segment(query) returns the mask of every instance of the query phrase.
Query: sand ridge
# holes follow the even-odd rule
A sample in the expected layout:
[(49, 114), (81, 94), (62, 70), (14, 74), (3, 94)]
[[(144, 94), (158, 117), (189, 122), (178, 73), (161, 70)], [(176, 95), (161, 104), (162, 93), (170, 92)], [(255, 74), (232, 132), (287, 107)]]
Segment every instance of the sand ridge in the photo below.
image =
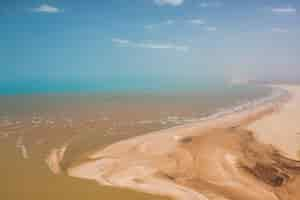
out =
[[(255, 133), (245, 130), (254, 121), (264, 120), (266, 115), (270, 116), (278, 114), (277, 109), (282, 102), (278, 101), (256, 106), (255, 109), (241, 111), (216, 119), (202, 123), (190, 124), (153, 133), (119, 142), (89, 156), (92, 161), (67, 169), (70, 176), (95, 180), (101, 184), (134, 189), (155, 194), (164, 195), (183, 200), (205, 200), (210, 199), (227, 200), (259, 200), (296, 199), (300, 198), (299, 194), (296, 189), (299, 184), (299, 163), (284, 157), (269, 143), (258, 141)], [(300, 94), (300, 87), (294, 90), (284, 86), (279, 87), (288, 90), (295, 97), (295, 93)], [(287, 104), (296, 100), (292, 99), (279, 108), (284, 110)], [(260, 134), (270, 133), (266, 130)]]
[(236, 200), (242, 199), (249, 200), (297, 199), (300, 194), (299, 190), (296, 189), (300, 182), (300, 162), (289, 160), (281, 156), (272, 146), (262, 144), (255, 139), (252, 132), (240, 129), (214, 129), (205, 133), (201, 136), (192, 137), (178, 145), (177, 149), (172, 156), (176, 160), (176, 164), (169, 168), (159, 171), (162, 175), (177, 183), (194, 189), (205, 195), (209, 199), (215, 199), (222, 198)]
[(271, 144), (277, 148), (281, 153), (288, 157), (292, 159), (299, 159), (300, 141), (300, 97), (299, 86), (294, 86), (286, 85), (282, 87), (289, 91), (292, 96), (288, 102), (281, 107), (277, 109), (276, 113), (267, 116), (260, 120), (258, 120), (248, 126), (247, 129), (253, 131), (258, 139), (263, 142), (267, 144)]

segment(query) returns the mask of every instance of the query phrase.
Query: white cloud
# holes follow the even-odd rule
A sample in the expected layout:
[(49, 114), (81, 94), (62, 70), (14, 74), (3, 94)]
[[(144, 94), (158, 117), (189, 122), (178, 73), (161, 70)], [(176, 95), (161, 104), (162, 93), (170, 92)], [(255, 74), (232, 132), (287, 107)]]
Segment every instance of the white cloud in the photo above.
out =
[(187, 20), (188, 23), (196, 24), (200, 25), (204, 25), (205, 23), (205, 21), (201, 19), (190, 19), (192, 20)]
[(202, 2), (198, 5), (202, 8), (218, 8), (222, 6), (224, 4), (218, 1), (212, 2), (204, 1)]
[(147, 42), (145, 43), (136, 43), (136, 46), (139, 47), (143, 48), (158, 49), (173, 49), (177, 51), (183, 51), (185, 52), (189, 50), (189, 47), (187, 46), (183, 46), (171, 44), (165, 44), (151, 43)]
[(144, 29), (149, 30), (151, 30), (155, 28), (156, 27), (158, 27), (164, 25), (171, 25), (175, 23), (175, 21), (173, 20), (166, 20), (166, 21), (156, 24), (149, 24), (144, 26)]
[(46, 4), (42, 4), (37, 7), (32, 9), (33, 12), (44, 13), (57, 13), (62, 12), (64, 11), (56, 7)]
[(293, 6), (290, 6), (286, 7), (282, 7), (272, 8), (272, 12), (278, 14), (296, 14), (297, 11), (296, 8), (292, 7)]
[(165, 22), (167, 25), (171, 25), (175, 23), (175, 21), (173, 20), (168, 20)]
[(147, 41), (145, 42), (137, 42), (121, 39), (117, 38), (113, 38), (112, 41), (112, 43), (116, 44), (122, 47), (131, 47), (140, 48), (151, 49), (155, 49), (168, 50), (168, 49), (172, 50), (172, 49), (177, 51), (186, 52), (190, 49), (189, 48), (188, 46), (172, 44), (170, 43), (155, 43)]
[(128, 40), (126, 40), (118, 38), (113, 38), (112, 41), (114, 43), (116, 43), (120, 45), (126, 45), (130, 43)]
[(286, 33), (290, 32), (286, 29), (275, 27), (277, 28), (272, 28), (272, 32), (279, 33)]
[(154, 0), (154, 1), (156, 4), (161, 6), (164, 5), (179, 6), (184, 3), (184, 0)]
[(145, 25), (144, 28), (148, 30), (152, 30), (154, 27), (154, 25)]
[(206, 27), (205, 30), (210, 32), (214, 32), (217, 31), (217, 28), (212, 26), (208, 27)]

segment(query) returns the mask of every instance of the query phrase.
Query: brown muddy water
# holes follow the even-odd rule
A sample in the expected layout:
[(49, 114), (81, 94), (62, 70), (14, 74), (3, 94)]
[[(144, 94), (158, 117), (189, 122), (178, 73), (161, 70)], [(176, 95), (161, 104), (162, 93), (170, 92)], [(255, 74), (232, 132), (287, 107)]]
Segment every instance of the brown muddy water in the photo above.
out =
[(231, 86), (202, 91), (174, 92), (154, 93), (156, 92), (134, 93), (62, 94), (54, 95), (26, 95), (0, 96), (0, 199), (7, 200), (75, 200), (114, 199), (131, 200), (136, 199), (140, 200), (167, 199), (124, 189), (119, 189), (100, 186), (96, 183), (69, 177), (64, 174), (53, 175), (47, 166), (45, 160), (51, 149), (67, 144), (69, 145), (62, 163), (63, 168), (73, 165), (85, 158), (86, 154), (104, 147), (114, 142), (153, 131), (195, 121), (200, 118), (219, 111), (224, 108), (241, 104), (270, 94), (270, 89), (265, 87), (251, 86)]

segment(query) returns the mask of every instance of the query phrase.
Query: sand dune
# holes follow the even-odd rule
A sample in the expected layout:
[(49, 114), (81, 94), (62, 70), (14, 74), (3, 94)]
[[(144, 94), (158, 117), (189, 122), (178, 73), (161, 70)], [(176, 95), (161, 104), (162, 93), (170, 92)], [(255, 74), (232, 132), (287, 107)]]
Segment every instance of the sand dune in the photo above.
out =
[(191, 137), (182, 141), (178, 146), (175, 152), (169, 155), (172, 159), (173, 166), (170, 159), (169, 167), (160, 166), (160, 175), (172, 181), (198, 191), (209, 199), (251, 200), (296, 199), (300, 196), (300, 192), (297, 188), (300, 183), (300, 162), (288, 160), (281, 156), (270, 146), (262, 144), (256, 141), (251, 132), (238, 129), (215, 129), (207, 132), (200, 136)]
[[(291, 154), (290, 158), (295, 158), (297, 142), (294, 141), (296, 133), (296, 125), (288, 122), (291, 116), (293, 120), (300, 119), (300, 104), (296, 105), (300, 98), (300, 87), (276, 86), (289, 91), (291, 98), (283, 104), (283, 98), (277, 99), (279, 100), (258, 105), (253, 109), (248, 109), (232, 113), (213, 120), (185, 125), (153, 133), (119, 142), (89, 156), (90, 161), (67, 170), (70, 176), (95, 180), (104, 185), (110, 185), (118, 187), (125, 187), (151, 193), (170, 196), (182, 200), (287, 200), (300, 199), (300, 193), (297, 189), (300, 185), (300, 163), (282, 156)], [(271, 130), (274, 122), (287, 122), (282, 124), (281, 131)], [(285, 133), (285, 124), (287, 124), (288, 133)], [(275, 137), (279, 136), (284, 137), (284, 141)], [(289, 115), (290, 111), (294, 113)]]
[(281, 153), (288, 157), (292, 159), (299, 159), (300, 141), (300, 95), (299, 86), (281, 86), (290, 92), (291, 96), (290, 100), (276, 111), (274, 114), (266, 116), (262, 119), (250, 124), (247, 128), (248, 129), (254, 132), (256, 137), (261, 141), (267, 144), (271, 144), (277, 148)]

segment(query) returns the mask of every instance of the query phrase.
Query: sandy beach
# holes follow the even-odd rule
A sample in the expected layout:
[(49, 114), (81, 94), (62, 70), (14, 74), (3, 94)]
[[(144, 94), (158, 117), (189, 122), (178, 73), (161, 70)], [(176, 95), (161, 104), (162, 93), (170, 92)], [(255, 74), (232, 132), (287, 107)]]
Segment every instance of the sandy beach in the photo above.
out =
[(299, 86), (292, 86), (286, 85), (281, 87), (289, 91), (291, 97), (288, 103), (282, 105), (282, 107), (272, 114), (267, 116), (260, 120), (255, 121), (254, 123), (250, 123), (247, 129), (253, 131), (258, 139), (263, 142), (267, 144), (271, 144), (279, 150), (281, 154), (286, 156), (292, 159), (299, 159), (300, 143), (300, 126), (299, 122), (300, 112), (300, 97)]
[(300, 86), (293, 86), (282, 85), (273, 87), (282, 89), (288, 92), (289, 96), (283, 96), (273, 101), (269, 101), (244, 109), (239, 110), (214, 119), (188, 124), (139, 136), (113, 144), (102, 150), (89, 155), (89, 161), (68, 169), (68, 174), (74, 177), (95, 180), (100, 184), (128, 188), (140, 191), (167, 196), (181, 200), (287, 200), (300, 199), (300, 193), (298, 189), (300, 185), (300, 163), (298, 163), (300, 146), (300, 126), (297, 122), (300, 117)]

